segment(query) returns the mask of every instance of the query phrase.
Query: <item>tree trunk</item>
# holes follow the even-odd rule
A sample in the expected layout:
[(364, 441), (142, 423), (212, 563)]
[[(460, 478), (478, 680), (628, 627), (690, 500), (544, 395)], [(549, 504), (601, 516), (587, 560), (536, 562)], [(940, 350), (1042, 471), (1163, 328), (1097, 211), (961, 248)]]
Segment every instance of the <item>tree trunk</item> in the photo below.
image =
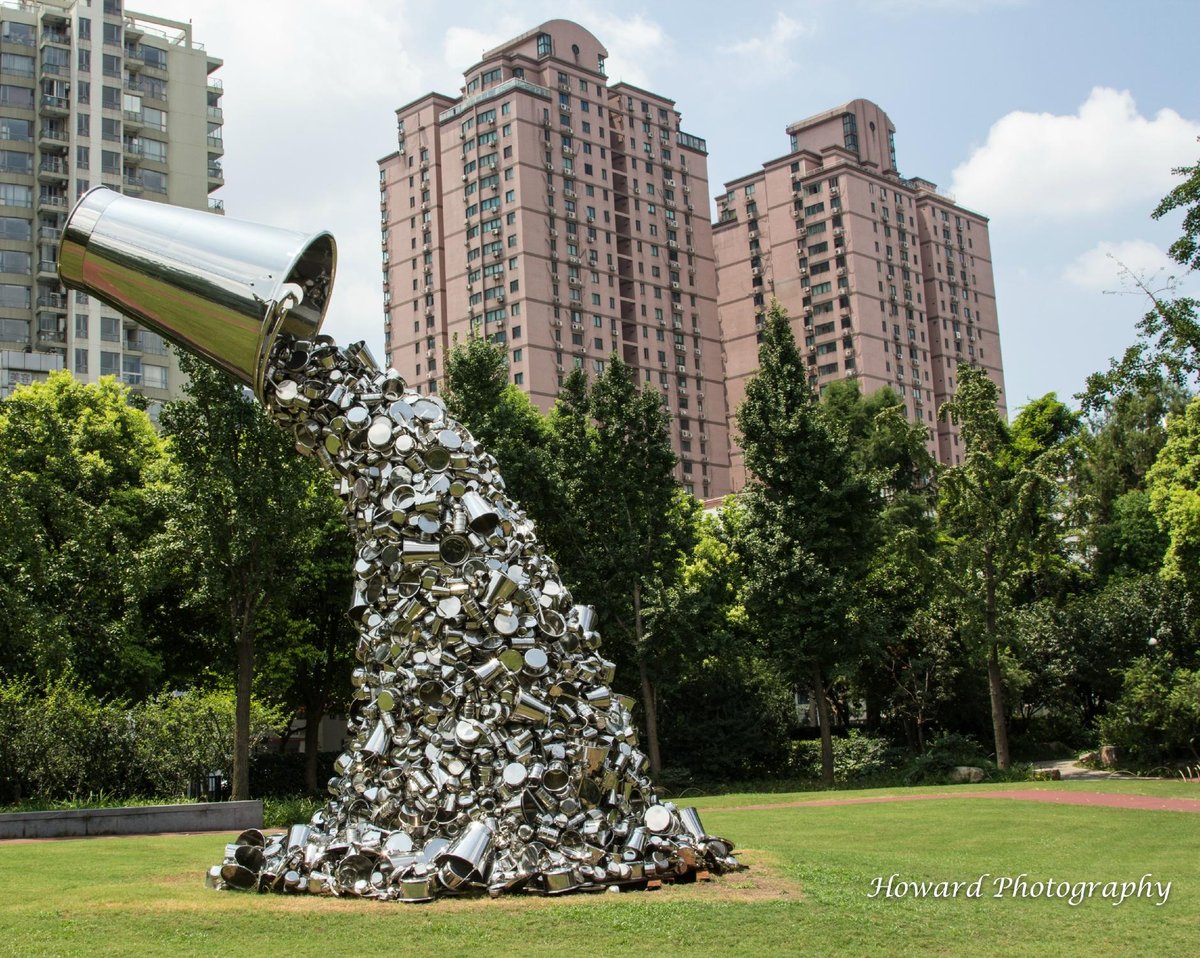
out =
[(988, 645), (988, 674), (997, 767), (1006, 771), (1010, 766), (1003, 684), (998, 655), (998, 643), (996, 615), (995, 577), (991, 556), (987, 555), (985, 559), (986, 592), (985, 613), (985, 626)]
[(254, 659), (254, 629), (252, 613), (243, 617), (237, 641), (237, 668), (234, 749), (232, 777), (232, 799), (236, 801), (249, 799), (250, 710)]
[(816, 700), (821, 737), (822, 753), (822, 783), (828, 787), (832, 787), (834, 783), (834, 769), (832, 739), (831, 717), (829, 705), (825, 692), (824, 684), (820, 666), (814, 664), (812, 671), (813, 692)]
[(310, 794), (317, 795), (321, 791), (318, 784), (318, 776), (319, 770), (318, 759), (320, 723), (323, 715), (319, 707), (314, 708), (312, 703), (307, 703), (305, 709), (304, 747), (305, 751), (305, 786)]
[(654, 686), (648, 672), (643, 653), (643, 620), (641, 606), (641, 583), (635, 583), (633, 593), (635, 644), (636, 648), (643, 709), (645, 717), (644, 729), (647, 753), (652, 777), (657, 778), (661, 772), (661, 756), (658, 736), (656, 699)]

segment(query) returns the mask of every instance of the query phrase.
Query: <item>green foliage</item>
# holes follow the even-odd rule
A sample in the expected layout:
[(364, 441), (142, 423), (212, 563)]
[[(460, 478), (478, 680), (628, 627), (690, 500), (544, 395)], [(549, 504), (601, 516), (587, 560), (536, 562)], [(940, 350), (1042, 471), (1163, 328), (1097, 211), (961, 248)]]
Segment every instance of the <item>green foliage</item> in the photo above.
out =
[[(227, 779), (233, 763), (234, 732), (236, 709), (235, 694), (228, 690), (190, 690), (186, 692), (163, 692), (132, 710), (138, 767), (147, 791), (160, 795), (184, 795), (190, 785), (214, 771), (221, 771)], [(250, 746), (252, 751), (260, 749), (271, 734), (277, 734), (286, 723), (286, 715), (255, 700), (251, 703)]]
[(1125, 671), (1121, 696), (1100, 722), (1099, 727), (1105, 743), (1115, 745), (1124, 750), (1122, 761), (1135, 767), (1150, 768), (1183, 758), (1200, 760), (1200, 669), (1182, 667), (1169, 651), (1142, 656)]
[[(889, 740), (864, 734), (852, 728), (845, 737), (834, 737), (833, 742), (835, 781), (839, 783), (852, 783), (878, 779), (897, 768), (903, 759), (903, 753), (894, 747)], [(818, 779), (821, 773), (821, 750), (819, 741), (803, 740), (793, 743), (791, 750), (790, 773), (808, 779)]]
[(1168, 544), (1163, 566), (1163, 574), (1183, 585), (1193, 597), (1200, 596), (1200, 395), (1189, 403), (1183, 415), (1170, 419), (1167, 440), (1147, 477), (1151, 509), (1167, 536)]
[(946, 583), (958, 612), (961, 634), (986, 658), (998, 766), (1008, 767), (1007, 712), (1001, 666), (1002, 653), (1010, 651), (1008, 620), (1017, 606), (1037, 595), (1038, 578), (1061, 575), (1064, 543), (1061, 527), (1066, 462), (1075, 421), (1051, 395), (1030, 406), (1009, 429), (998, 412), (998, 389), (983, 370), (960, 365), (956, 397), (943, 407), (943, 413), (959, 426), (965, 447), (962, 464), (943, 471), (940, 480), (938, 516), (947, 568)]
[[(27, 678), (0, 684), (0, 802), (31, 800), (49, 802), (106, 796), (115, 799), (138, 796), (183, 797), (190, 785), (213, 771), (228, 771), (233, 740), (234, 702), (231, 692), (194, 691), (162, 694), (135, 706), (121, 700), (108, 701), (98, 698), (69, 675), (39, 690)], [(254, 746), (259, 748), (267, 736), (280, 729), (282, 718), (279, 712), (254, 704), (252, 725)]]
[(92, 688), (116, 695), (143, 695), (161, 680), (164, 669), (164, 644), (148, 613), (157, 584), (149, 571), (144, 547), (164, 519), (163, 447), (146, 415), (129, 404), (129, 392), (109, 377), (86, 387), (62, 371), (43, 382), (20, 388), (0, 405), (0, 541), (6, 545), (0, 552), (0, 676), (30, 675), (43, 684), (70, 673)]
[(136, 747), (125, 703), (105, 703), (88, 692), (73, 676), (64, 676), (39, 693), (27, 679), (0, 685), (0, 792), (0, 801), (13, 801), (26, 797), (61, 798), (123, 791), (137, 775)]
[(264, 828), (274, 829), (287, 828), (294, 824), (309, 822), (313, 815), (323, 807), (325, 801), (310, 796), (294, 795), (277, 798), (268, 796), (263, 798), (263, 822)]
[(235, 655), (237, 718), (231, 771), (235, 798), (247, 798), (251, 731), (250, 703), (259, 615), (267, 608), (285, 599), (308, 532), (297, 510), (310, 497), (317, 474), (317, 465), (295, 453), (285, 435), (270, 422), (257, 402), (223, 372), (184, 354), (179, 362), (189, 377), (186, 399), (169, 403), (160, 416), (174, 464), (172, 514), (159, 541), (160, 563), (186, 584), (182, 604), (192, 609)]
[(848, 627), (855, 605), (855, 587), (872, 552), (876, 500), (868, 480), (851, 462), (847, 431), (814, 402), (786, 313), (775, 303), (764, 326), (759, 371), (747, 385), (747, 396), (737, 415), (750, 480), (742, 497), (743, 516), (738, 547), (745, 563), (744, 603), (773, 658), (790, 680), (808, 686), (813, 666), (824, 669), (855, 654), (857, 630)]
[(548, 422), (533, 405), (527, 394), (510, 382), (506, 350), (481, 336), (453, 348), (447, 363), (445, 400), (449, 413), (467, 427), (484, 448), (496, 458), (509, 495), (520, 503), (537, 523), (558, 510)]

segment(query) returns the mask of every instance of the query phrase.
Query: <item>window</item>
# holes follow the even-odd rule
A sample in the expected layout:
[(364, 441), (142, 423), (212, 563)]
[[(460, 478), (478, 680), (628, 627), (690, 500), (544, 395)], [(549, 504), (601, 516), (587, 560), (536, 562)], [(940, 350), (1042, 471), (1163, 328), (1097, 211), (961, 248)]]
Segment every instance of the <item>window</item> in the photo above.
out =
[(86, 375), (88, 372), (88, 350), (85, 348), (76, 348), (74, 351), (74, 370), (76, 374), (81, 374)]
[(30, 221), (22, 218), (0, 216), (0, 239), (6, 240), (27, 241), (31, 239), (32, 233), (32, 225)]
[(22, 285), (0, 283), (0, 307), (13, 308), (29, 308), (31, 304), (31, 292), (30, 287)]
[(34, 58), (30, 56), (4, 53), (0, 57), (0, 73), (8, 75), (23, 77), (34, 77)]
[[(109, 141), (121, 142), (121, 121), (114, 118), (102, 117), (102, 138)], [(80, 119), (82, 120), (87, 114), (81, 114)]]
[(538, 57), (551, 55), (552, 51), (552, 38), (550, 34), (542, 33), (537, 35), (537, 53)]
[(30, 88), (6, 84), (0, 84), (0, 106), (10, 106), (26, 108), (32, 108), (34, 104), (34, 91)]
[(151, 365), (142, 365), (142, 381), (144, 386), (156, 389), (167, 389), (167, 367)]
[(32, 142), (32, 125), (30, 120), (0, 117), (0, 140), (8, 140), (20, 142)]
[(0, 184), (0, 206), (31, 208), (33, 204), (32, 199), (32, 187), (28, 186), (12, 184)]
[(100, 354), (100, 376), (118, 376), (120, 373), (120, 353), (102, 351)]
[(108, 45), (122, 46), (122, 26), (118, 23), (106, 23), (103, 24), (103, 42)]
[(121, 320), (115, 317), (101, 316), (101, 340), (108, 342), (120, 342), (121, 336)]
[(20, 152), (12, 150), (0, 150), (0, 172), (24, 174), (32, 173), (33, 164), (32, 163), (33, 157), (31, 153)]
[(31, 47), (36, 45), (34, 25), (16, 22), (6, 21), (0, 27), (0, 37), (3, 41)]
[(28, 252), (4, 250), (0, 252), (0, 272), (28, 275), (32, 273), (32, 256)]

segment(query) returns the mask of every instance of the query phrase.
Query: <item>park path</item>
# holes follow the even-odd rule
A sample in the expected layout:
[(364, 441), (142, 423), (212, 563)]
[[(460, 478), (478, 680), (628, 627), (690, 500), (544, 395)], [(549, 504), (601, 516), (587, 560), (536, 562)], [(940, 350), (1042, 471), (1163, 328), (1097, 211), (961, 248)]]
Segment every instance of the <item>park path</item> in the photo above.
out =
[(1057, 804), (1142, 810), (1200, 813), (1200, 799), (1160, 797), (1115, 793), (1023, 789), (1017, 790), (959, 791), (836, 799), (803, 800), (771, 804), (752, 804), (730, 807), (713, 807), (712, 811), (753, 811), (786, 808), (836, 806), (914, 801), (930, 801), (964, 799), (1003, 799)]

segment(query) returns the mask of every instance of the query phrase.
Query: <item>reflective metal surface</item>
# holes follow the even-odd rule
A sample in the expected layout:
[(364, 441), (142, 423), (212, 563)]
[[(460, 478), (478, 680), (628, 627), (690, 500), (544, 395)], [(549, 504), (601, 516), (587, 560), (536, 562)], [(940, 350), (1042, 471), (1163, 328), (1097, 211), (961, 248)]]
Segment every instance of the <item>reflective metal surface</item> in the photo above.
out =
[(611, 690), (616, 667), (602, 656), (594, 608), (575, 602), (520, 506), (508, 497), (496, 462), (461, 425), (448, 417), (440, 398), (413, 392), (395, 370), (381, 370), (362, 343), (342, 349), (318, 333), (334, 272), (334, 247), (327, 233), (309, 237), (92, 190), (80, 200), (64, 232), (59, 267), (64, 284), (87, 291), (253, 385), (269, 416), (332, 475), (356, 549), (350, 614), (358, 632), (347, 750), (335, 761), (327, 805), (310, 820), (275, 836), (247, 829), (204, 876), (209, 887), (421, 902), (447, 894), (522, 891), (550, 894), (684, 880), (739, 868), (729, 842), (707, 835), (694, 809), (679, 809), (656, 796), (630, 711), (634, 701)]
[(335, 273), (336, 253), (333, 237), (326, 232), (310, 235), (247, 223), (213, 214), (125, 196), (98, 186), (83, 195), (68, 218), (60, 243), (59, 272), (63, 285), (88, 293), (251, 385), (261, 400), (266, 358), (279, 329), (300, 337), (319, 333)]
[[(357, 547), (351, 616), (359, 630), (349, 748), (336, 762), (327, 808), (265, 853), (259, 883), (273, 891), (298, 891), (300, 884), (263, 879), (294, 870), (308, 891), (416, 902), (451, 894), (524, 890), (550, 894), (606, 887), (638, 887), (739, 868), (728, 844), (706, 836), (694, 809), (678, 809), (656, 797), (629, 710), (633, 701), (610, 690), (614, 666), (602, 657), (593, 608), (577, 604), (537, 540), (532, 522), (507, 495), (495, 461), (460, 424), (448, 418), (438, 398), (417, 396), (394, 371), (380, 371), (361, 346), (339, 351), (327, 337), (292, 341), (281, 335), (271, 356), (265, 387), (266, 409), (305, 455), (314, 455), (333, 473)], [(258, 859), (254, 852), (235, 848), (225, 859), (234, 865)], [(245, 874), (230, 870), (227, 887), (244, 888)], [(453, 448), (459, 459), (447, 462), (440, 452)]]

